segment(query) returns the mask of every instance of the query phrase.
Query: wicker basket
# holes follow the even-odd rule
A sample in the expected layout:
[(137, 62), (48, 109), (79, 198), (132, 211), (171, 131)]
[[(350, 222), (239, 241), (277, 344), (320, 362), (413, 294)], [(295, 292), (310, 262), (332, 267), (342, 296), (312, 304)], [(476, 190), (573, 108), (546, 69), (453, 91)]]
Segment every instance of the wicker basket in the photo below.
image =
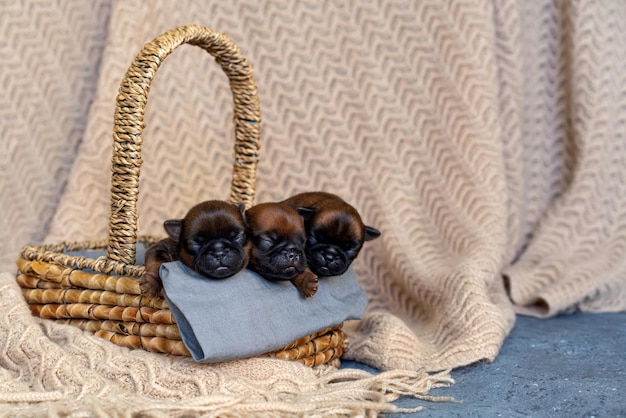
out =
[[(121, 346), (174, 355), (189, 356), (189, 352), (182, 341), (173, 315), (164, 299), (141, 297), (138, 279), (144, 272), (144, 266), (135, 264), (137, 242), (149, 245), (161, 237), (137, 236), (137, 204), (144, 113), (150, 84), (160, 64), (175, 48), (185, 43), (198, 46), (212, 55), (229, 78), (234, 104), (235, 144), (230, 202), (242, 202), (249, 208), (254, 202), (256, 172), (261, 124), (260, 107), (251, 66), (230, 38), (209, 28), (191, 25), (170, 30), (144, 46), (128, 70), (120, 86), (114, 118), (111, 201), (108, 240), (92, 242), (67, 242), (23, 248), (17, 263), (19, 272), (17, 280), (34, 315), (79, 327)], [(304, 337), (276, 352), (266, 354), (279, 358), (299, 361), (309, 366), (338, 362), (346, 342), (341, 327), (337, 326)], [(91, 258), (70, 253), (99, 251), (106, 256)]]

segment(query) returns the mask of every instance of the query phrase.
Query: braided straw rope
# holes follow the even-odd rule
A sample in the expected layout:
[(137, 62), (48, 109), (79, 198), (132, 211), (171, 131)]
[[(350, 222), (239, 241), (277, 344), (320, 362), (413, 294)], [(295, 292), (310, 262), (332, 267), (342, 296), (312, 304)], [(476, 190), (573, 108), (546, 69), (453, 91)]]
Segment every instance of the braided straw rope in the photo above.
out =
[[(151, 83), (162, 61), (181, 44), (196, 45), (212, 55), (228, 77), (234, 104), (233, 120), (235, 131), (233, 173), (229, 201), (243, 204), (248, 208), (254, 204), (261, 123), (260, 105), (251, 64), (244, 58), (236, 44), (224, 34), (202, 26), (188, 25), (165, 32), (143, 47), (128, 69), (120, 85), (114, 118), (111, 187), (111, 207), (107, 240), (63, 243), (24, 247), (17, 262), (19, 272), (17, 280), (33, 314), (75, 326), (122, 346), (175, 355), (189, 356), (167, 302), (161, 297), (149, 298), (141, 295), (138, 279), (144, 272), (144, 266), (136, 264), (136, 245), (140, 243), (149, 246), (161, 237), (138, 236), (137, 204), (140, 168), (142, 164), (141, 148), (143, 143), (144, 112)], [(340, 325), (300, 339), (269, 356), (299, 361), (310, 366), (334, 362), (341, 356), (346, 342)], [(95, 258), (71, 253), (94, 252), (106, 254)]]

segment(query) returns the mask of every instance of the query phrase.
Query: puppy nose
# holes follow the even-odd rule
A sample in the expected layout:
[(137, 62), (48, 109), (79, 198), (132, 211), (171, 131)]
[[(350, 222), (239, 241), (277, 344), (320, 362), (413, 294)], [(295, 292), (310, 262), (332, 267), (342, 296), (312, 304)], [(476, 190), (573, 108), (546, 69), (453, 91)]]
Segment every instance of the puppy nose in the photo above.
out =
[(228, 251), (224, 244), (220, 242), (217, 242), (213, 247), (210, 252), (213, 256), (219, 260), (221, 260), (226, 255)]
[(292, 249), (294, 248), (287, 250), (287, 256), (289, 260), (293, 262), (298, 261), (299, 261), (301, 257), (301, 253), (296, 249)]

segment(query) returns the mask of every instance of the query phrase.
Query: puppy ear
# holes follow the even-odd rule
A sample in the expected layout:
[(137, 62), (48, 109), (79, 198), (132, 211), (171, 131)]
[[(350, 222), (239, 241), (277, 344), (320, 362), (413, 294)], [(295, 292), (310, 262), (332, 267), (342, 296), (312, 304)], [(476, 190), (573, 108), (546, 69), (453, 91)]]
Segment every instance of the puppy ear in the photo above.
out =
[(244, 214), (246, 210), (245, 208), (245, 204), (243, 203), (233, 203), (233, 207), (234, 205), (240, 213)]
[(240, 203), (235, 205), (237, 209), (240, 213), (242, 217), (244, 224), (247, 224), (246, 209), (246, 207), (244, 203)]
[(301, 217), (302, 216), (304, 220), (304, 221), (308, 221), (313, 215), (314, 213), (314, 209), (307, 207), (298, 207), (297, 210)]
[(177, 219), (175, 220), (166, 220), (164, 223), (164, 228), (170, 238), (179, 243), (182, 229), (182, 220)]
[(369, 241), (374, 239), (380, 236), (381, 232), (378, 230), (370, 226), (366, 226), (365, 229), (365, 241)]

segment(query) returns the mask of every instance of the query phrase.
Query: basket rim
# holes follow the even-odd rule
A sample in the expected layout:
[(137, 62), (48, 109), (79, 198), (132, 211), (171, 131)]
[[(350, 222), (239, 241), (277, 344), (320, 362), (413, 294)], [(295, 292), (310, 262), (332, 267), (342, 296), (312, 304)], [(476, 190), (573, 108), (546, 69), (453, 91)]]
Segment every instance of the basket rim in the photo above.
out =
[[(108, 239), (88, 241), (64, 241), (57, 243), (26, 246), (21, 249), (18, 261), (18, 267), (23, 259), (25, 263), (34, 261), (52, 264), (57, 266), (75, 270), (90, 270), (97, 273), (138, 278), (144, 273), (145, 269), (143, 265), (126, 263), (108, 258), (106, 252), (108, 245)], [(163, 238), (162, 236), (150, 235), (141, 235), (136, 237), (136, 244), (142, 244), (147, 247), (153, 243)], [(92, 258), (85, 255), (70, 254), (73, 252), (101, 252), (103, 256)]]

